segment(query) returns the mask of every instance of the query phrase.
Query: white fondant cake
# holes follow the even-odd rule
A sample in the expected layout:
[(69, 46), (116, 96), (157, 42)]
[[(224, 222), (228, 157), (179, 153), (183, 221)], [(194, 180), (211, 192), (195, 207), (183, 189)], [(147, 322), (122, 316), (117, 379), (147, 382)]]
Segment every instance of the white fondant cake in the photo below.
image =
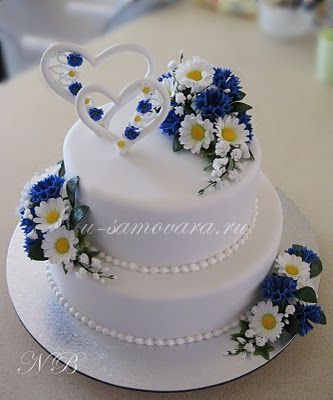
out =
[[(216, 255), (236, 241), (241, 235), (241, 228), (249, 224), (254, 214), (258, 183), (261, 166), (261, 152), (259, 143), (255, 138), (251, 146), (255, 160), (245, 161), (241, 179), (222, 190), (217, 190), (202, 196), (196, 195), (205, 177), (204, 165), (206, 163), (194, 154), (172, 152), (170, 139), (157, 132), (137, 143), (135, 150), (125, 157), (120, 157), (110, 142), (93, 134), (82, 122), (77, 122), (67, 135), (64, 145), (64, 159), (67, 177), (80, 176), (80, 203), (89, 205), (90, 211), (87, 223), (95, 228), (90, 240), (100, 250), (119, 260), (150, 267), (161, 267), (194, 263)], [(127, 223), (129, 231), (139, 224), (149, 224), (151, 230), (137, 234), (111, 234), (117, 225), (121, 232)], [(129, 113), (122, 109), (113, 122), (113, 130), (117, 133), (123, 129), (124, 122), (129, 120)], [(186, 223), (190, 227), (200, 223), (202, 230), (198, 229), (189, 234), (180, 234)], [(166, 234), (162, 233), (169, 225), (173, 225), (179, 229)], [(208, 230), (208, 224), (214, 224), (214, 234), (202, 234)], [(232, 229), (239, 226), (239, 230)]]
[(51, 265), (51, 271), (55, 284), (64, 297), (63, 303), (68, 303), (67, 309), (74, 307), (73, 315), (79, 311), (78, 318), (87, 323), (92, 320), (91, 326), (114, 336), (121, 334), (120, 339), (132, 341), (138, 337), (137, 343), (156, 344), (166, 344), (170, 345), (210, 338), (225, 331), (225, 326), (230, 323), (255, 302), (259, 285), (267, 274), (278, 251), (282, 230), (282, 213), (279, 199), (274, 188), (267, 178), (261, 174), (259, 178), (258, 201), (258, 215), (255, 228), (246, 243), (213, 267), (187, 274), (151, 274), (145, 275), (118, 267), (112, 268), (119, 279), (105, 286), (90, 278), (78, 281), (73, 274), (66, 276), (57, 265)]

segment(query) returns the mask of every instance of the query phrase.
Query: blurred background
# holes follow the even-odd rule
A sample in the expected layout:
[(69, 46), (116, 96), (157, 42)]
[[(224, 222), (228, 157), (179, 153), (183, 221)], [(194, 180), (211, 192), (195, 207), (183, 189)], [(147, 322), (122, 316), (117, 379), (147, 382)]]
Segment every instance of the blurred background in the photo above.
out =
[[(164, 7), (166, 9), (174, 3), (184, 0), (59, 0), (55, 1), (47, 0), (0, 0), (0, 83), (39, 63), (41, 55), (49, 45), (57, 41), (68, 41), (83, 44), (116, 28), (148, 13), (152, 13)], [(208, 7), (215, 13), (225, 13), (243, 18), (250, 19), (262, 30), (262, 34), (271, 36), (273, 40), (293, 40), (308, 35), (317, 35), (320, 30), (333, 26), (333, 0), (191, 0), (199, 7)], [(326, 36), (332, 40), (332, 33), (328, 32)]]

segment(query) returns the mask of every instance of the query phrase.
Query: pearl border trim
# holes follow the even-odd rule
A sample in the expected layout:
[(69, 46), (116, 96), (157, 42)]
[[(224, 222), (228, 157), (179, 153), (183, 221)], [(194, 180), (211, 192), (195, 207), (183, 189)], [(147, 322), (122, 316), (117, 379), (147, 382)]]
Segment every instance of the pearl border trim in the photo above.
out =
[(46, 266), (46, 275), (53, 293), (59, 302), (67, 312), (88, 327), (104, 334), (115, 338), (121, 341), (140, 345), (164, 347), (169, 347), (208, 340), (214, 337), (217, 337), (227, 332), (231, 329), (239, 326), (239, 318), (235, 319), (229, 324), (218, 329), (190, 336), (165, 339), (166, 338), (147, 338), (137, 337), (123, 333), (118, 332), (105, 327), (92, 320), (70, 305), (59, 289), (53, 278), (49, 263)]
[(170, 273), (185, 273), (198, 271), (214, 265), (221, 261), (235, 252), (242, 245), (248, 240), (255, 226), (258, 213), (258, 199), (256, 199), (254, 214), (244, 233), (233, 243), (221, 252), (198, 262), (181, 265), (177, 266), (178, 265), (159, 267), (141, 265), (131, 262), (123, 261), (101, 252), (97, 255), (100, 259), (119, 267), (144, 274), (155, 274), (159, 273), (163, 274)]

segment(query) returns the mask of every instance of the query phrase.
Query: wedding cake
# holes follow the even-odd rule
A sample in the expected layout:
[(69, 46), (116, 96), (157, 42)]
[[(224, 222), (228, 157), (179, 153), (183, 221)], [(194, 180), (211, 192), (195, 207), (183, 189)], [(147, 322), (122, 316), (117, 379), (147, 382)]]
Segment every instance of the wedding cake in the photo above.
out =
[[(89, 327), (120, 340), (143, 345), (172, 346), (212, 339), (238, 326), (240, 317), (258, 300), (260, 286), (270, 271), (278, 253), (282, 232), (282, 212), (279, 198), (272, 184), (261, 170), (261, 150), (259, 141), (254, 135), (248, 106), (243, 100), (245, 96), (239, 79), (230, 69), (217, 67), (198, 57), (170, 62), (168, 72), (156, 79), (151, 56), (143, 47), (131, 44), (113, 46), (94, 58), (76, 45), (58, 44), (46, 51), (42, 61), (43, 75), (52, 88), (64, 98), (75, 104), (80, 119), (68, 132), (63, 148), (63, 162), (32, 181), (26, 188), (20, 205), (21, 225), (26, 235), (25, 248), (30, 258), (47, 262), (47, 274), (53, 291), (66, 310)], [(78, 73), (85, 61), (96, 67), (111, 56), (124, 51), (135, 51), (147, 60), (147, 71), (142, 79), (132, 82), (117, 97), (104, 86), (82, 84)], [(103, 106), (97, 106), (93, 95), (97, 93), (108, 97), (110, 102)], [(288, 259), (283, 265), (290, 281), (294, 277)], [(282, 325), (282, 317), (276, 317), (276, 325)]]

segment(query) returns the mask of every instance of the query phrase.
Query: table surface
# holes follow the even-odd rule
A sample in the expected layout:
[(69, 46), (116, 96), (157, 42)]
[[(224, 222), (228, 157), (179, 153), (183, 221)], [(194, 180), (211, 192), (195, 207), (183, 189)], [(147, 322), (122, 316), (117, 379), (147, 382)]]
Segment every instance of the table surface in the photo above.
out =
[[(200, 55), (216, 65), (230, 66), (239, 74), (248, 93), (248, 102), (254, 106), (254, 127), (263, 149), (264, 161), (263, 169), (273, 182), (294, 200), (310, 222), (317, 238), (321, 256), (326, 269), (322, 276), (320, 299), (328, 317), (328, 326), (317, 328), (304, 339), (298, 338), (277, 358), (263, 368), (240, 380), (218, 387), (196, 392), (164, 395), (135, 392), (108, 386), (77, 374), (51, 375), (49, 363), (39, 373), (33, 372), (27, 375), (17, 375), (21, 355), (29, 350), (46, 358), (46, 354), (27, 333), (13, 310), (6, 285), (5, 268), (6, 253), (11, 235), (17, 222), (14, 212), (21, 189), (36, 171), (40, 171), (61, 158), (62, 144), (66, 133), (76, 119), (73, 107), (56, 96), (43, 83), (38, 69), (33, 69), (0, 87), (1, 116), (0, 121), (1, 149), (0, 165), (1, 193), (0, 255), (2, 264), (0, 295), (1, 324), (0, 335), (0, 398), (5, 400), (32, 399), (146, 399), (173, 397), (179, 399), (256, 399), (262, 396), (269, 399), (331, 399), (333, 395), (332, 374), (333, 347), (331, 331), (333, 315), (332, 304), (329, 300), (332, 284), (333, 239), (333, 187), (332, 183), (333, 159), (332, 155), (333, 141), (333, 86), (320, 84), (315, 79), (315, 37), (309, 37), (293, 42), (279, 42), (271, 40), (259, 30), (255, 21), (218, 14), (199, 7), (188, 1), (183, 1), (138, 20), (88, 45), (89, 50), (95, 53), (116, 42), (137, 41), (151, 49), (157, 60), (158, 71), (162, 72), (169, 60), (177, 57), (182, 47), (186, 55)], [(126, 77), (133, 77), (133, 65), (115, 58), (109, 70), (102, 68), (97, 75), (118, 91), (126, 81)], [(96, 79), (96, 71), (91, 71), (87, 79)]]

